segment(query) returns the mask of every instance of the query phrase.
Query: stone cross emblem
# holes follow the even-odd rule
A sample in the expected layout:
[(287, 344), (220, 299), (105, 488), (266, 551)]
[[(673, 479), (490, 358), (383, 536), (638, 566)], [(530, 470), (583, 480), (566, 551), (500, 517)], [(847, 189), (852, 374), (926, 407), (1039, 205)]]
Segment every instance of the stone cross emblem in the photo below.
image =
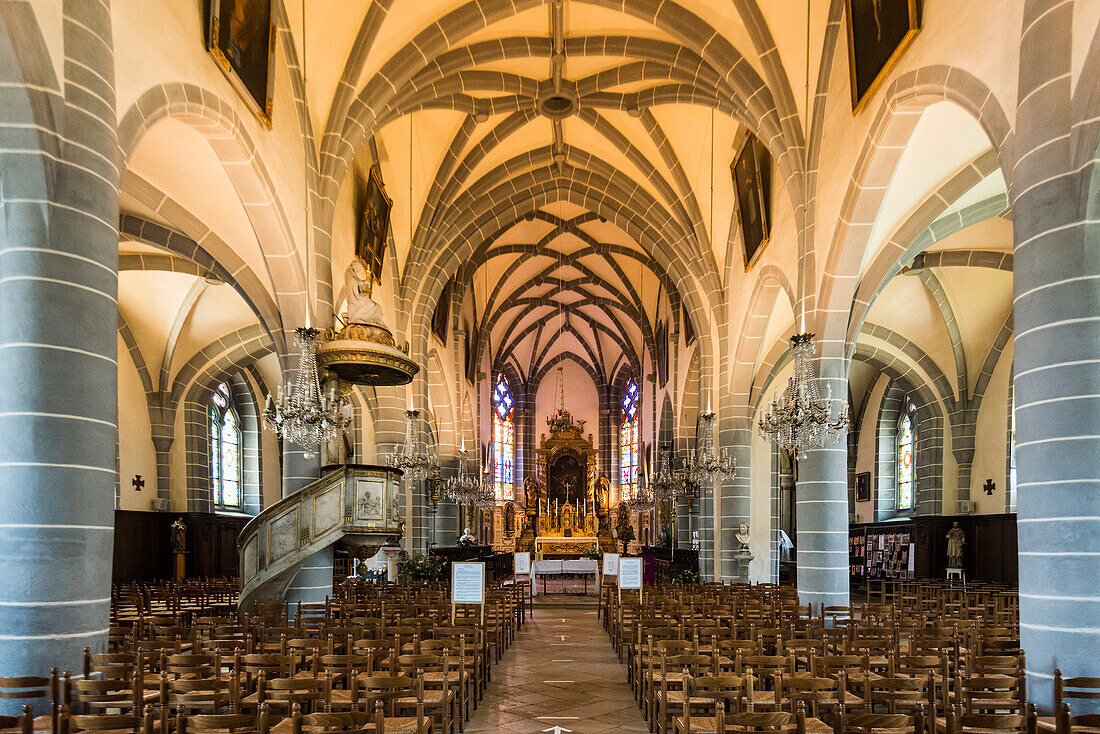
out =
[(996, 485), (992, 479), (988, 479), (983, 487), (986, 494), (991, 496), (996, 489)]
[(140, 492), (145, 486), (145, 483), (140, 474), (133, 478), (131, 483), (135, 490)]

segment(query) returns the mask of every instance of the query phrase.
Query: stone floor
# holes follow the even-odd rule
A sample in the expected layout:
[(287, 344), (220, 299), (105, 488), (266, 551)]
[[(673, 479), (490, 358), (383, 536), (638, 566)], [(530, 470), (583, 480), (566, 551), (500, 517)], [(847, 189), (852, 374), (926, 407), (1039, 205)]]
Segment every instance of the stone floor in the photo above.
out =
[(466, 726), (466, 732), (553, 732), (558, 725), (563, 733), (594, 734), (601, 732), (649, 732), (627, 682), (625, 668), (619, 663), (594, 609), (574, 606), (549, 607), (541, 606), (534, 611), (501, 662), (493, 669), (493, 679), (482, 702)]

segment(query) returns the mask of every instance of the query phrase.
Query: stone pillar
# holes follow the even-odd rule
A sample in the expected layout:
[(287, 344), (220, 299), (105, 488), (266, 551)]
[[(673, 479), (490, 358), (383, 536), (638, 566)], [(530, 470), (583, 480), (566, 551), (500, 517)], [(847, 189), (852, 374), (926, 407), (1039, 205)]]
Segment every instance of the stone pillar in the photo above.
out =
[[(17, 3), (0, 17), (0, 119), (0, 177), (2, 181), (0, 256), (3, 272), (0, 294), (0, 481), (5, 509), (0, 524), (0, 676), (47, 675), (53, 665), (80, 674), (83, 648), (106, 652), (112, 568), (117, 429), (117, 318), (118, 184), (113, 45), (108, 2), (66, 1), (61, 5), (65, 78), (59, 92), (45, 48), (37, 47), (33, 12)], [(0, 705), (0, 713), (14, 713), (21, 701)], [(20, 53), (38, 51), (18, 58), (11, 39), (17, 38)]]
[(718, 420), (717, 445), (731, 447), (731, 456), (736, 463), (736, 475), (731, 479), (720, 482), (721, 494), (720, 514), (721, 524), (721, 581), (748, 582), (748, 565), (738, 553), (741, 544), (735, 538), (740, 522), (749, 522), (750, 510), (750, 448), (752, 435), (747, 406), (736, 408), (723, 404), (722, 416)]
[[(1057, 667), (1067, 676), (1100, 676), (1097, 652), (1100, 647), (1100, 482), (1100, 237), (1095, 206), (1097, 165), (1095, 108), (1080, 112), (1093, 120), (1077, 128), (1072, 118), (1070, 64), (1073, 5), (1033, 0), (1024, 5), (1015, 153), (1010, 190), (1016, 192), (1013, 204), (1015, 337), (1014, 366), (1021, 626), (1021, 643), (1026, 651), (1028, 696), (1043, 710), (1052, 707), (1052, 675)], [(1074, 703), (1074, 714), (1098, 710), (1095, 702)], [(1090, 150), (1074, 151), (1080, 140), (1090, 140)]]
[[(810, 451), (798, 460), (795, 502), (796, 522), (797, 584), (801, 604), (833, 606), (849, 604), (847, 460), (847, 441), (843, 438), (837, 442), (828, 441), (823, 448)], [(824, 377), (818, 382), (822, 396), (831, 382), (833, 395), (847, 395), (846, 379), (836, 376)], [(836, 363), (822, 361), (827, 365)], [(836, 410), (834, 400), (833, 415)]]

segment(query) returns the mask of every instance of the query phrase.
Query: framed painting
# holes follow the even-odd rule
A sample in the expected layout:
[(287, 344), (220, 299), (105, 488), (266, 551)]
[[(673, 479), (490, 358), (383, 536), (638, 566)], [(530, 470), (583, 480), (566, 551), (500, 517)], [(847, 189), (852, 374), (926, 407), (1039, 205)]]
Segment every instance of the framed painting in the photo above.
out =
[(898, 61), (921, 28), (921, 0), (846, 0), (850, 82), (853, 111), (857, 115)]
[(662, 388), (667, 384), (669, 363), (668, 357), (669, 349), (668, 340), (669, 340), (667, 324), (663, 321), (659, 320), (656, 327), (654, 336), (655, 342), (655, 356), (657, 380), (657, 385)]
[(743, 252), (746, 271), (752, 265), (769, 240), (770, 234), (770, 213), (771, 165), (770, 156), (764, 146), (755, 136), (750, 134), (731, 165), (731, 172), (737, 205), (737, 215), (742, 234)]
[(467, 380), (472, 383), (476, 382), (477, 368), (477, 349), (480, 336), (479, 331), (476, 324), (468, 324), (466, 328), (466, 334), (464, 352), (464, 361), (465, 375)]
[(274, 87), (275, 31), (272, 22), (271, 0), (206, 0), (206, 45), (231, 83), (260, 117), (269, 129), (272, 123), (272, 104)]
[(870, 472), (860, 472), (855, 475), (855, 499), (857, 502), (868, 501), (871, 499), (870, 483)]
[(379, 168), (377, 164), (371, 166), (364, 203), (360, 233), (355, 253), (365, 264), (372, 280), (380, 283), (389, 230), (392, 201), (386, 192)]
[(689, 346), (695, 341), (695, 332), (686, 306), (682, 306), (682, 319), (684, 335), (684, 341), (685, 345)]
[(431, 331), (439, 340), (445, 344), (447, 339), (452, 285), (453, 281), (448, 281), (444, 286), (434, 310), (431, 325)]

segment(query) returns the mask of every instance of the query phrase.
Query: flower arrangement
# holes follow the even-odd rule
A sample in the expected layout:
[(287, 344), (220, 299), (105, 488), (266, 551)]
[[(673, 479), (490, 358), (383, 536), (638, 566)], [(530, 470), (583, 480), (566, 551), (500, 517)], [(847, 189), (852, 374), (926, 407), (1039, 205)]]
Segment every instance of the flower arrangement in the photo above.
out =
[(398, 575), (406, 581), (421, 582), (438, 581), (442, 576), (444, 567), (443, 559), (432, 555), (425, 555), (411, 556), (403, 550), (398, 562)]
[(598, 560), (602, 557), (600, 552), (597, 546), (591, 546), (584, 551), (581, 555), (581, 559), (592, 560)]
[(691, 570), (685, 570), (671, 579), (671, 583), (675, 585), (687, 585), (700, 583), (701, 579), (699, 574)]

